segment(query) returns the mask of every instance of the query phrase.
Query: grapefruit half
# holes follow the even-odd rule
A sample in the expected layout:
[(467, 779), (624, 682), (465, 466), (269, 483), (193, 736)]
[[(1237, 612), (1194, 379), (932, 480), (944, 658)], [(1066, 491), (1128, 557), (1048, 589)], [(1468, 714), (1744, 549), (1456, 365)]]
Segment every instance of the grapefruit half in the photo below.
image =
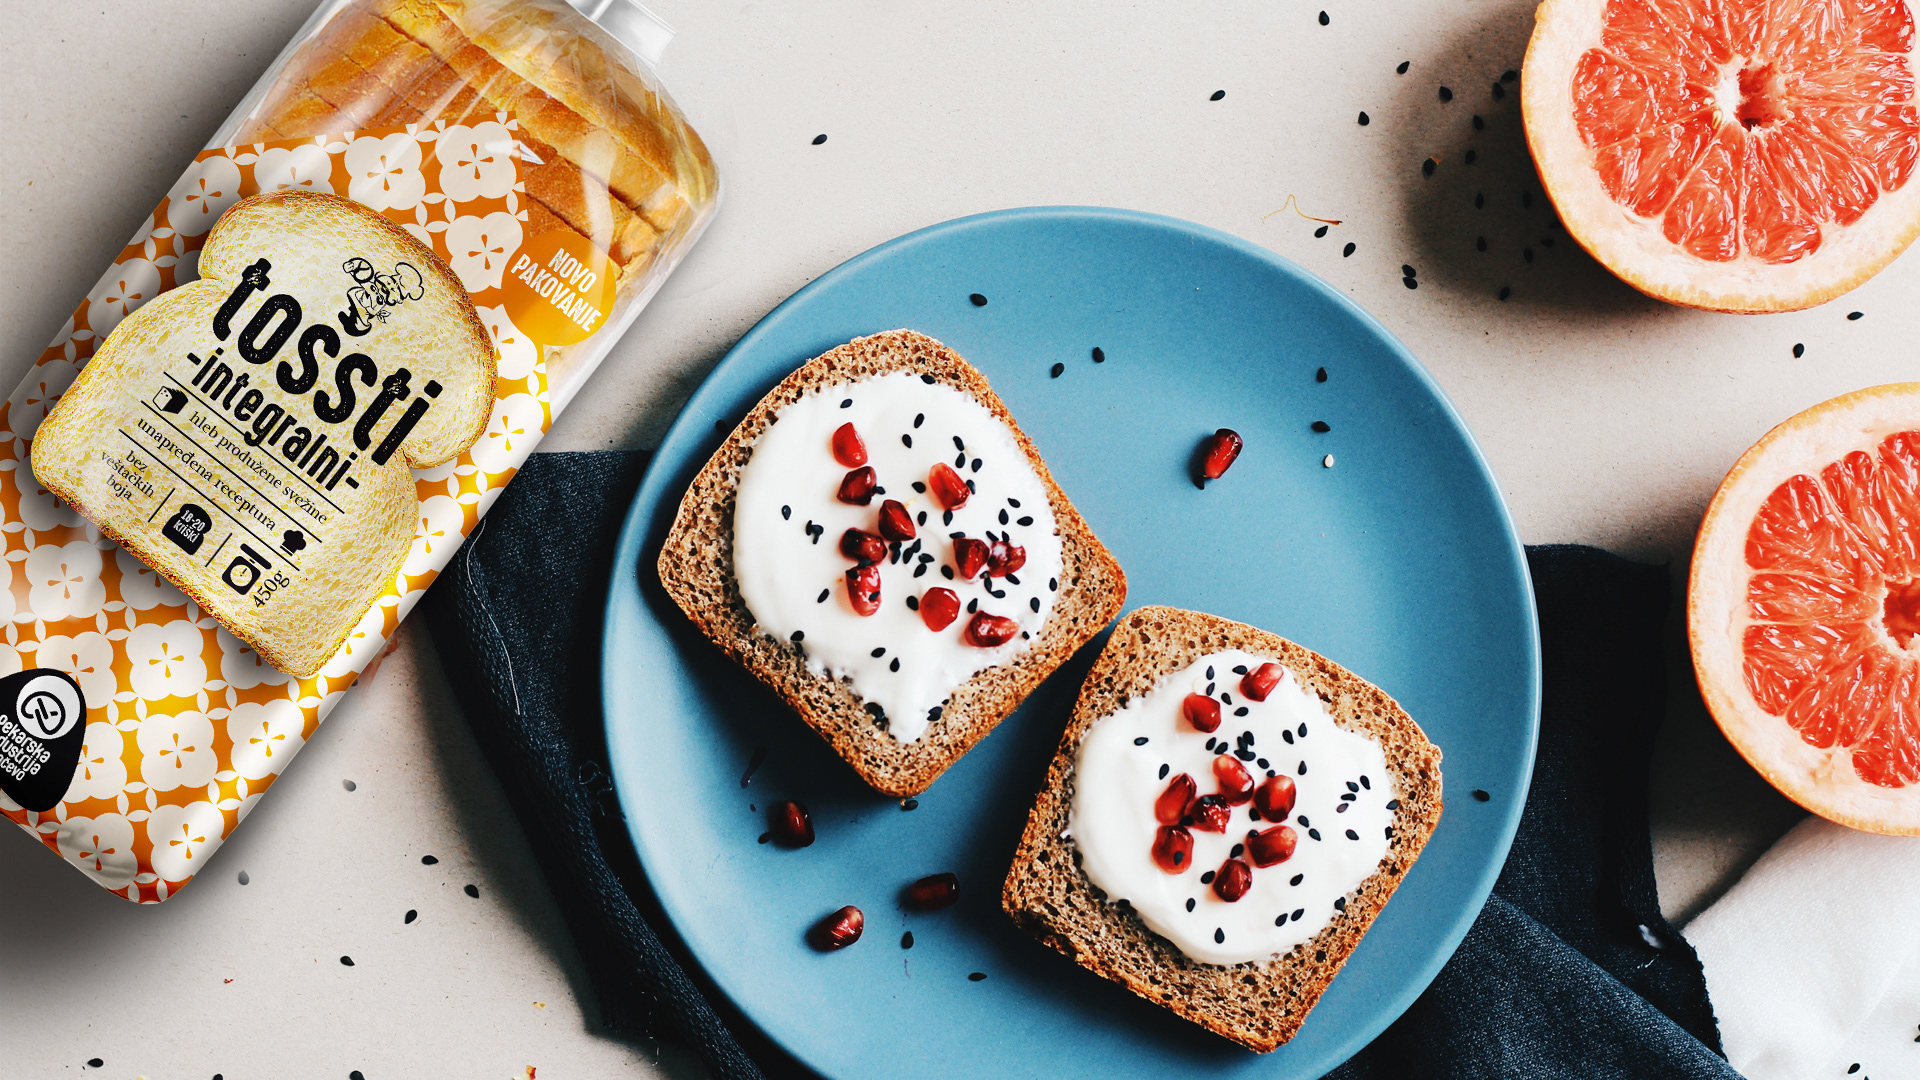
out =
[(1920, 835), (1920, 382), (1873, 387), (1817, 405), (1775, 427), (1740, 458), (1713, 497), (1696, 542), (1689, 583), (1688, 631), (1698, 682), (1715, 721), (1740, 753), (1779, 790), (1814, 813), (1854, 828), (1885, 834)]
[(1795, 310), (1824, 302), (1860, 284), (1896, 257), (1920, 232), (1920, 183), (1910, 183), (1920, 158), (1920, 115), (1914, 99), (1915, 39), (1914, 18), (1905, 0), (1547, 0), (1539, 8), (1523, 71), (1522, 109), (1528, 143), (1545, 189), (1571, 235), (1614, 273), (1643, 292), (1677, 304), (1739, 313)]

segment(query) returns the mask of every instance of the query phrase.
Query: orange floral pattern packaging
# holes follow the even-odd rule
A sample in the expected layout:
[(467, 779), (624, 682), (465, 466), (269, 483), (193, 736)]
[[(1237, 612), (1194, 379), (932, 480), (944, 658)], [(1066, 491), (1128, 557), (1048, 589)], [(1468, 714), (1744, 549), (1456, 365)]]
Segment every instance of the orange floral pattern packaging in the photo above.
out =
[[(616, 38), (559, 0), (334, 0), (323, 7), (149, 217), (0, 409), (0, 609), (0, 811), (107, 890), (139, 903), (163, 902), (200, 872), (395, 631), (620, 334), (718, 209), (719, 186), (705, 149), (626, 41), (646, 53), (672, 33), (637, 7), (617, 7)], [(154, 296), (194, 278), (200, 246), (220, 215), (241, 197), (288, 188), (343, 194), (403, 226), (458, 276), (492, 337), (498, 362), (495, 402), (483, 436), (453, 463), (415, 473), (420, 518), (403, 568), (318, 675), (298, 679), (274, 669), (173, 586), (39, 486), (27, 462), (35, 430), (115, 324)], [(26, 790), (56, 791), (31, 808), (9, 794)]]

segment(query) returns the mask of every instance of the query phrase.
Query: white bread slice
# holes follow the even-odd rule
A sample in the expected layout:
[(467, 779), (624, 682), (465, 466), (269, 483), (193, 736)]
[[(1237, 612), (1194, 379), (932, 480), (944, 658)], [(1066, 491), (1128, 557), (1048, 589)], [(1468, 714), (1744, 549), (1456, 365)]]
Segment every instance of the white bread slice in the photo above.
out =
[[(228, 209), (205, 239), (197, 280), (160, 295), (120, 322), (39, 428), (30, 450), (35, 477), (137, 557), (159, 571), (278, 669), (303, 677), (317, 671), (396, 575), (417, 530), (418, 504), (410, 468), (440, 465), (468, 449), (484, 430), (494, 399), (496, 360), (491, 340), (456, 275), (409, 233), (358, 203), (331, 194), (286, 191), (247, 198)], [(351, 289), (368, 289), (347, 267), (355, 259), (397, 280), (385, 297), (357, 294), (383, 310), (358, 337), (344, 327)], [(263, 355), (283, 324), (291, 324), (273, 355)], [(264, 259), (266, 285), (246, 289)], [(222, 336), (217, 316), (238, 295)], [(406, 395), (397, 399), (399, 371), (407, 371)], [(306, 390), (287, 387), (311, 372)], [(189, 502), (200, 511), (175, 521)], [(341, 384), (355, 391), (350, 410)], [(296, 320), (281, 296), (299, 306)]]
[[(1297, 644), (1257, 628), (1203, 613), (1149, 605), (1121, 619), (1085, 681), (1002, 888), (1002, 906), (1019, 926), (1081, 965), (1222, 1036), (1258, 1052), (1269, 1052), (1292, 1037), (1417, 858), (1442, 814), (1440, 751), (1391, 697), (1355, 674)], [(1137, 915), (1109, 901), (1079, 868), (1080, 854), (1062, 834), (1068, 829), (1077, 751), (1090, 726), (1203, 656), (1231, 648), (1276, 659), (1322, 699), (1337, 725), (1381, 743), (1397, 800), (1388, 852), (1376, 871), (1345, 899), (1344, 909), (1314, 937), (1274, 960), (1225, 967), (1195, 962), (1148, 928)]]
[[(1016, 708), (1025, 697), (1109, 621), (1124, 604), (1126, 584), (1122, 569), (1054, 482), (1042, 458), (979, 372), (942, 343), (906, 329), (860, 338), (825, 353), (792, 373), (751, 409), (688, 487), (657, 561), (658, 572), (668, 594), (715, 644), (788, 702), (875, 789), (894, 796), (917, 795)], [(967, 392), (1007, 425), (1045, 487), (1062, 542), (1062, 571), (1058, 596), (1039, 634), (1015, 660), (983, 670), (955, 690), (939, 717), (918, 740), (906, 744), (879, 728), (851, 688), (810, 671), (798, 647), (757, 632), (734, 577), (732, 539), (736, 487), (754, 444), (782, 408), (820, 387), (898, 371), (915, 372)]]

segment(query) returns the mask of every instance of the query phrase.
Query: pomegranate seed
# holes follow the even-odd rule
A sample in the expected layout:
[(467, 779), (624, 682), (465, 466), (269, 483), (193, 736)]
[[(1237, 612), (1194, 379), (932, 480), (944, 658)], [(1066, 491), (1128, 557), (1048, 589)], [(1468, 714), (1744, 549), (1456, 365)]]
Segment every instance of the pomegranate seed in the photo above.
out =
[(1284, 774), (1267, 778), (1254, 793), (1255, 805), (1263, 817), (1275, 821), (1283, 821), (1291, 812), (1296, 802), (1296, 788), (1293, 780)]
[(972, 538), (963, 537), (953, 540), (956, 566), (962, 580), (972, 580), (989, 562), (989, 548), (985, 541)]
[(775, 803), (769, 809), (769, 819), (774, 840), (784, 846), (797, 848), (809, 846), (816, 840), (808, 809), (801, 802), (789, 800)]
[(1197, 785), (1190, 775), (1183, 773), (1175, 777), (1155, 802), (1155, 815), (1157, 820), (1163, 824), (1171, 825), (1178, 824), (1186, 814), (1186, 810), (1197, 794)]
[(1152, 848), (1152, 856), (1156, 864), (1166, 873), (1179, 874), (1188, 869), (1191, 863), (1193, 841), (1191, 833), (1185, 828), (1177, 825), (1162, 826), (1157, 830)]
[(1201, 472), (1203, 479), (1218, 479), (1229, 469), (1243, 446), (1243, 439), (1231, 429), (1222, 428), (1218, 430), (1203, 443), (1203, 459)]
[(1229, 822), (1232, 808), (1218, 795), (1207, 795), (1195, 800), (1187, 810), (1193, 821), (1193, 827), (1202, 831), (1224, 833)]
[(1220, 787), (1220, 796), (1230, 807), (1246, 804), (1253, 796), (1255, 788), (1253, 780), (1241, 762), (1234, 757), (1222, 754), (1213, 760), (1213, 770)]
[(1214, 891), (1222, 900), (1231, 903), (1236, 902), (1245, 896), (1252, 884), (1251, 868), (1244, 862), (1236, 858), (1230, 858), (1224, 862), (1217, 872), (1212, 885)]
[(848, 472), (841, 482), (837, 496), (843, 503), (865, 506), (870, 504), (877, 484), (877, 476), (872, 466), (862, 466)]
[(1221, 706), (1217, 700), (1207, 695), (1195, 693), (1187, 695), (1182, 704), (1182, 715), (1196, 730), (1209, 733), (1217, 730), (1221, 722)]
[(887, 554), (886, 543), (880, 536), (857, 529), (849, 528), (844, 532), (839, 545), (844, 556), (865, 564), (876, 564), (884, 560)]
[(1018, 630), (1017, 624), (1011, 619), (982, 612), (975, 613), (966, 628), (964, 635), (968, 643), (980, 647), (987, 648), (999, 646), (1012, 639)]
[(956, 619), (960, 609), (958, 597), (952, 590), (942, 587), (927, 590), (920, 599), (920, 613), (925, 624), (929, 629), (936, 632), (944, 630)]
[(996, 541), (989, 546), (987, 560), (987, 572), (990, 577), (1003, 577), (1022, 568), (1026, 561), (1026, 553), (1023, 547), (1015, 546), (1002, 541)]
[(864, 914), (857, 906), (847, 905), (832, 913), (814, 928), (813, 936), (815, 946), (826, 951), (841, 949), (859, 941), (864, 929)]
[(856, 613), (863, 616), (872, 616), (880, 607), (881, 586), (880, 570), (877, 565), (868, 564), (848, 570), (846, 576), (849, 601)]
[(1278, 663), (1269, 662), (1254, 670), (1248, 672), (1241, 680), (1240, 688), (1244, 696), (1254, 701), (1264, 701), (1279, 682), (1284, 670)]
[(1246, 844), (1247, 851), (1255, 865), (1262, 867), (1271, 866), (1288, 860), (1294, 852), (1297, 841), (1297, 834), (1289, 825), (1278, 825), (1265, 830), (1250, 832)]
[(971, 493), (964, 480), (949, 466), (944, 463), (937, 463), (930, 472), (928, 483), (932, 493), (944, 509), (949, 510), (959, 509), (965, 505)]
[(868, 454), (864, 443), (853, 424), (849, 422), (842, 425), (834, 432), (831, 439), (832, 451), (835, 460), (845, 467), (852, 469), (867, 464)]
[(913, 539), (917, 533), (913, 520), (902, 503), (896, 500), (887, 499), (883, 503), (879, 513), (878, 526), (881, 535), (886, 539), (892, 541), (905, 541)]
[(958, 880), (955, 874), (949, 872), (931, 875), (918, 879), (908, 887), (907, 896), (910, 905), (919, 910), (927, 911), (947, 907), (956, 902), (958, 897)]

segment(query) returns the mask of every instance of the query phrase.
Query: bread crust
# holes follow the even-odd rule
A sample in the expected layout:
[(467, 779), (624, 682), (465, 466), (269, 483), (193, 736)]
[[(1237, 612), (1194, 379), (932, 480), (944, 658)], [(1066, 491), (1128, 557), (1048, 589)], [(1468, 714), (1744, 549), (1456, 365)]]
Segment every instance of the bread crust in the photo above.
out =
[[(1053, 480), (1044, 460), (978, 370), (940, 342), (906, 329), (854, 339), (795, 370), (750, 410), (689, 485), (655, 565), (667, 593), (707, 637), (790, 704), (874, 789), (894, 797), (919, 794), (1012, 711), (1028, 694), (1107, 624), (1125, 603), (1126, 579), (1119, 565)], [(757, 632), (734, 577), (732, 523), (738, 482), (755, 443), (781, 409), (822, 386), (900, 371), (928, 376), (970, 395), (1006, 424), (1046, 489), (1062, 542), (1062, 576), (1054, 607), (1028, 649), (1009, 662), (987, 668), (957, 688), (921, 739), (904, 744), (880, 728), (848, 685), (809, 671), (801, 647)]]
[[(1324, 657), (1265, 630), (1204, 613), (1148, 605), (1122, 618), (1086, 678), (1013, 860), (1002, 894), (1002, 907), (1021, 928), (1081, 965), (1235, 1043), (1268, 1053), (1292, 1037), (1419, 855), (1442, 815), (1440, 752), (1390, 695)], [(1128, 910), (1110, 903), (1080, 868), (1072, 840), (1062, 838), (1069, 826), (1075, 755), (1090, 726), (1203, 656), (1230, 648), (1275, 658), (1323, 700), (1337, 725), (1381, 742), (1398, 802), (1389, 849), (1376, 871), (1347, 896), (1345, 907), (1316, 936), (1271, 960), (1221, 966), (1193, 961)]]

